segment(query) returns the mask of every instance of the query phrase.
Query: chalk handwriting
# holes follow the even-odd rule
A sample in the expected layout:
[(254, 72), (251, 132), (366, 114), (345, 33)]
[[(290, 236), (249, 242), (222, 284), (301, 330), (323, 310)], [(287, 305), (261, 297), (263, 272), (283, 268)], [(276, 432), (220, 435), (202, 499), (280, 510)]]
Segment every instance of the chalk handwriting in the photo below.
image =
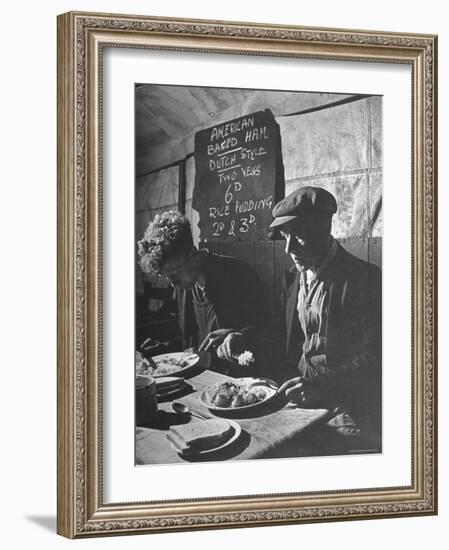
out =
[(254, 116), (245, 117), (236, 121), (230, 122), (223, 125), (214, 127), (211, 134), (210, 140), (211, 142), (215, 141), (219, 139), (223, 139), (232, 134), (254, 127)]
[(254, 128), (245, 132), (245, 143), (262, 139), (269, 139), (269, 135), (268, 130), (266, 126), (259, 128)]

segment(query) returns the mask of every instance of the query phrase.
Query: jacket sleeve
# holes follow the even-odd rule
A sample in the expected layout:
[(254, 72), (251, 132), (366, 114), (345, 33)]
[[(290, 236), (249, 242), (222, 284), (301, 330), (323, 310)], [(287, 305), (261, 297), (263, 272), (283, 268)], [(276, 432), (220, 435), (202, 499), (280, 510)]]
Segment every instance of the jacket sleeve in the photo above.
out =
[(367, 395), (374, 398), (380, 387), (381, 364), (381, 272), (376, 268), (369, 271), (368, 277), (363, 284), (359, 285), (351, 299), (349, 308), (343, 314), (350, 317), (348, 326), (353, 335), (355, 343), (352, 347), (352, 353), (343, 362), (336, 364), (327, 364), (325, 373), (315, 379), (322, 387), (326, 399), (334, 405), (350, 404), (365, 399)]

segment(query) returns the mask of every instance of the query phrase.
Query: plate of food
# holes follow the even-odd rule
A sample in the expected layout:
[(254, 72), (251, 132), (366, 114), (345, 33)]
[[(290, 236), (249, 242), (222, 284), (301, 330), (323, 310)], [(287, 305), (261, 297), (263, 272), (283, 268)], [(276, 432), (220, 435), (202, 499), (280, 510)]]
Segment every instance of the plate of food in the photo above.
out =
[(235, 421), (221, 418), (210, 418), (210, 419), (194, 421), (184, 425), (172, 426), (166, 437), (176, 451), (181, 457), (188, 458), (197, 458), (208, 457), (223, 450), (233, 444), (240, 436), (242, 432), (241, 426)]
[(144, 374), (151, 375), (156, 378), (160, 377), (185, 375), (192, 367), (196, 366), (200, 359), (200, 356), (195, 352), (176, 352), (157, 355), (150, 358), (144, 358), (138, 351), (136, 355), (136, 370), (137, 374)]
[(262, 406), (266, 405), (274, 399), (277, 395), (278, 386), (274, 381), (262, 378), (241, 378), (216, 383), (204, 389), (199, 396), (200, 402), (213, 412), (227, 413), (234, 412), (252, 412)]

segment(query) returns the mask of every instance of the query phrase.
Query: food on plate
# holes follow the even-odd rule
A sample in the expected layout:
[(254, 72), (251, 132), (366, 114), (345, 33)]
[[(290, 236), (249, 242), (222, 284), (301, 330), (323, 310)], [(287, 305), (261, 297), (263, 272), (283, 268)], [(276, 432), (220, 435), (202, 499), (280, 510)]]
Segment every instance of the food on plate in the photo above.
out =
[(136, 354), (136, 375), (142, 375), (151, 374), (149, 368), (150, 370), (150, 365), (147, 359), (145, 359), (141, 353), (137, 351)]
[(252, 405), (256, 404), (263, 401), (273, 393), (273, 390), (266, 385), (263, 381), (250, 379), (235, 380), (237, 381), (232, 381), (218, 382), (208, 388), (206, 391), (207, 398), (210, 404), (222, 408), (235, 408)]
[(188, 353), (179, 353), (156, 356), (150, 359), (144, 358), (140, 352), (136, 352), (136, 374), (148, 374), (158, 376), (172, 374), (188, 366), (193, 364), (198, 357), (196, 354)]
[(238, 391), (238, 387), (235, 383), (231, 382), (221, 382), (213, 385), (208, 391), (210, 400), (218, 406), (222, 407), (226, 407), (230, 406), (232, 402)]
[(204, 450), (214, 449), (225, 443), (232, 437), (234, 430), (230, 423), (223, 419), (215, 418), (190, 423), (185, 425), (175, 426), (172, 427), (166, 437), (170, 441), (177, 451), (187, 455), (190, 454), (195, 454)]
[(164, 356), (159, 358), (155, 358), (154, 361), (156, 365), (156, 369), (152, 369), (155, 371), (154, 374), (169, 374), (176, 371), (189, 365), (188, 355), (182, 358), (178, 358), (170, 356)]

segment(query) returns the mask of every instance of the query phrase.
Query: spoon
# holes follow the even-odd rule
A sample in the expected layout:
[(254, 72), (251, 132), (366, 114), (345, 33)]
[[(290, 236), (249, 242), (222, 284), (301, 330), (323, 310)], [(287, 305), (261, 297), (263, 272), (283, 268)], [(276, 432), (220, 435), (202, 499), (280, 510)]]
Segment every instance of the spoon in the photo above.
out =
[(198, 412), (189, 408), (188, 406), (180, 402), (174, 402), (172, 405), (173, 410), (178, 413), (183, 414), (189, 414), (204, 420), (210, 418), (206, 416), (205, 416)]

